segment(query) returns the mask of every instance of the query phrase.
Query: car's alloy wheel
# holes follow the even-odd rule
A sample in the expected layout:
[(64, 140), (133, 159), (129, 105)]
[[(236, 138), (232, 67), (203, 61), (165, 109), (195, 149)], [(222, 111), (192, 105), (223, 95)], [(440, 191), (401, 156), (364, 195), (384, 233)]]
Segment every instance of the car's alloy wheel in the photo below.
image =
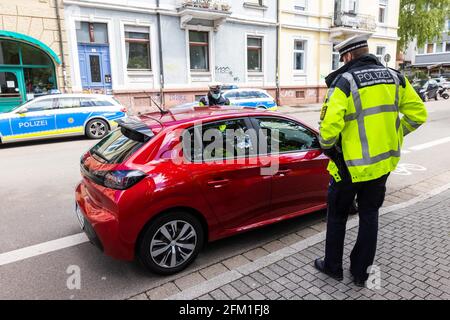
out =
[(165, 275), (177, 273), (187, 267), (190, 263), (194, 261), (200, 250), (203, 244), (204, 238), (204, 231), (198, 219), (186, 212), (177, 211), (164, 214), (157, 218), (149, 225), (140, 237), (137, 254), (139, 259), (150, 271)]
[(177, 220), (166, 223), (157, 230), (150, 244), (150, 253), (154, 262), (161, 267), (166, 268), (174, 268), (186, 262), (193, 253), (197, 243), (197, 233), (192, 225), (185, 221)]
[(86, 127), (86, 133), (88, 137), (94, 139), (98, 139), (102, 138), (107, 134), (109, 129), (107, 124), (106, 121), (99, 119), (94, 119), (89, 122)]

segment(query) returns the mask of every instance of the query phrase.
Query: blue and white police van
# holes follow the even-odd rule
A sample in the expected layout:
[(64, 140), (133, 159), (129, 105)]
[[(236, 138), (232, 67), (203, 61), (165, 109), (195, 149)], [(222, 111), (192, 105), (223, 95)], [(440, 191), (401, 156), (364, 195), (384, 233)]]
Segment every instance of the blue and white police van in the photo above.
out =
[(279, 109), (274, 99), (267, 91), (260, 89), (250, 89), (246, 88), (244, 89), (233, 89), (224, 91), (223, 96), (229, 99), (231, 104), (237, 106), (258, 108), (273, 111)]
[(7, 143), (27, 140), (79, 135), (85, 135), (89, 138), (94, 139), (100, 139), (117, 126), (116, 120), (126, 117), (126, 108), (123, 106), (111, 96), (105, 95), (83, 94), (57, 94), (38, 97), (25, 103), (6, 113), (0, 113), (0, 143)]

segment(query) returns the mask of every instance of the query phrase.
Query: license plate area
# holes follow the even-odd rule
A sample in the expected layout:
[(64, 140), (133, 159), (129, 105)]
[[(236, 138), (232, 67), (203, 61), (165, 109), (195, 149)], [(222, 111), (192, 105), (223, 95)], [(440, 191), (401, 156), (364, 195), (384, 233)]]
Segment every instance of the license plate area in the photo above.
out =
[(84, 230), (85, 226), (85, 219), (83, 213), (77, 203), (75, 206), (75, 211), (77, 218), (79, 224), (81, 229)]

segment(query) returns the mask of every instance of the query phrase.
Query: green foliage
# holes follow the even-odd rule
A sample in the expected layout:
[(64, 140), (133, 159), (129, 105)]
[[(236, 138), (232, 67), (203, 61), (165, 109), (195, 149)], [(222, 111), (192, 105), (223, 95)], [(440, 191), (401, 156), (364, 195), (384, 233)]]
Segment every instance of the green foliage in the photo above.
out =
[(423, 80), (428, 79), (428, 74), (426, 72), (422, 71), (417, 71), (415, 74), (415, 78), (420, 79), (418, 80)]
[(445, 22), (447, 17), (450, 17), (450, 0), (401, 0), (400, 3), (399, 30), (399, 49), (404, 50), (412, 39), (417, 39), (417, 45), (420, 47), (425, 45), (425, 43), (433, 41), (433, 39), (441, 37), (445, 27)]

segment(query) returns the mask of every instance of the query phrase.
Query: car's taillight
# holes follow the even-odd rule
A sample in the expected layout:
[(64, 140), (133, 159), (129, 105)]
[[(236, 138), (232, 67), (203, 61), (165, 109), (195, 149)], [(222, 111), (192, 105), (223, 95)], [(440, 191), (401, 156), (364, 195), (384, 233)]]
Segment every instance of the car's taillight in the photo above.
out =
[(88, 151), (84, 153), (83, 152), (83, 156), (82, 154), (80, 161), (82, 162), (80, 163), (84, 163), (89, 156), (90, 156), (90, 152)]
[(120, 190), (124, 190), (129, 188), (134, 185), (140, 181), (145, 177), (145, 173), (138, 170), (117, 170), (113, 171), (109, 171), (105, 173), (103, 181), (103, 185), (108, 188)]

